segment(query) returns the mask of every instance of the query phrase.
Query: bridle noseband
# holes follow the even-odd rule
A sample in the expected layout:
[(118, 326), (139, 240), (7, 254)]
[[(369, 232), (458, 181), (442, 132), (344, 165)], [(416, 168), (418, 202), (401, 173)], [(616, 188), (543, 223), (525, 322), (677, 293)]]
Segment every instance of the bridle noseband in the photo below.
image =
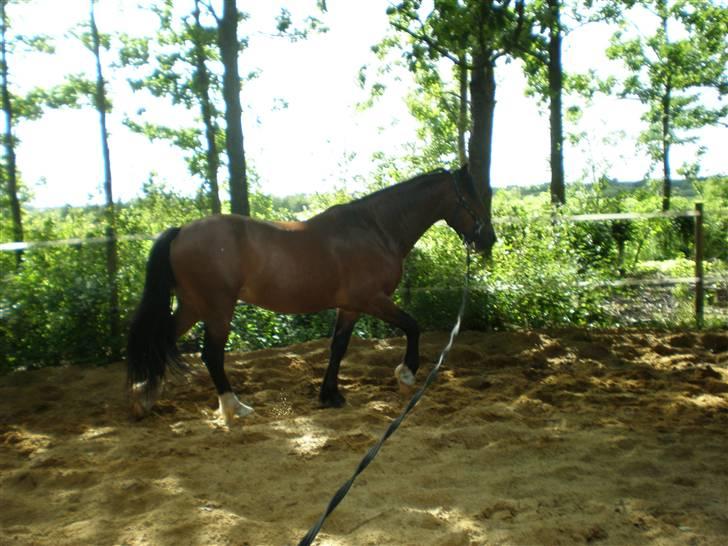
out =
[(475, 228), (471, 237), (464, 233), (460, 234), (465, 243), (469, 245), (474, 243), (475, 238), (478, 237), (485, 226), (485, 222), (469, 204), (465, 198), (460, 187), (459, 178), (464, 182), (466, 181), (461, 170), (454, 172), (453, 181), (458, 201), (458, 205), (466, 211), (470, 215), (474, 222)]

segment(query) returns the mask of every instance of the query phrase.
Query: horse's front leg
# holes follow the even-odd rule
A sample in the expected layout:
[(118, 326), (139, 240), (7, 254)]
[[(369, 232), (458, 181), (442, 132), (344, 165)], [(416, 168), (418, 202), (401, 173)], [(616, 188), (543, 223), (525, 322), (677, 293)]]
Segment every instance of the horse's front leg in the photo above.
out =
[(401, 387), (406, 391), (415, 385), (415, 375), (419, 367), (420, 360), (419, 353), (419, 338), (420, 332), (419, 327), (415, 319), (400, 309), (400, 316), (398, 317), (399, 327), (406, 333), (407, 345), (404, 361), (395, 368), (395, 375)]
[(398, 307), (388, 297), (383, 297), (373, 300), (369, 313), (404, 331), (407, 341), (407, 346), (404, 361), (395, 368), (395, 375), (402, 389), (407, 391), (415, 384), (415, 375), (419, 367), (419, 343), (420, 329), (415, 319)]
[(356, 313), (339, 309), (337, 312), (337, 316), (331, 343), (329, 364), (325, 373), (320, 393), (320, 401), (323, 407), (342, 407), (345, 403), (345, 397), (339, 392), (338, 385), (338, 374), (341, 361), (346, 352), (353, 330), (354, 326), (359, 315)]

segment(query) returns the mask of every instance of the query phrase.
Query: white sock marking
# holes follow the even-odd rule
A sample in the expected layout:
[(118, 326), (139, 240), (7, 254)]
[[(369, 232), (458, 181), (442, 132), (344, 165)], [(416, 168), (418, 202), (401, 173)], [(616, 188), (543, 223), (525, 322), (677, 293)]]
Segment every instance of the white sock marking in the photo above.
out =
[(396, 367), (395, 372), (395, 376), (399, 382), (407, 386), (413, 386), (415, 383), (415, 376), (405, 364), (401, 364)]
[(244, 417), (254, 412), (253, 408), (239, 401), (239, 400), (233, 392), (227, 392), (219, 396), (219, 410), (225, 420), (226, 423), (229, 427), (234, 421), (235, 417)]
[(134, 383), (131, 388), (131, 406), (132, 412), (135, 417), (140, 418), (147, 414), (154, 405), (159, 395), (161, 387), (160, 385), (153, 391), (147, 392), (147, 381)]

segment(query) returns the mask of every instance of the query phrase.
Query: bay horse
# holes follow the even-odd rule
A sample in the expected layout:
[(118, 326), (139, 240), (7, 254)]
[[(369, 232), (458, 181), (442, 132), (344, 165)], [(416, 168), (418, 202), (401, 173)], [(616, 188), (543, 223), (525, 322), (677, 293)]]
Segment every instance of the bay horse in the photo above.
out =
[[(346, 402), (338, 387), (339, 367), (359, 315), (368, 313), (404, 331), (407, 341), (404, 363), (396, 366), (395, 375), (402, 386), (413, 386), (419, 363), (419, 328), (415, 319), (394, 304), (391, 298), (402, 276), (404, 259), (427, 228), (443, 218), (467, 243), (487, 253), (495, 242), (489, 207), (474, 186), (467, 165), (453, 172), (443, 169), (423, 174), (344, 205), (336, 205), (304, 222), (267, 222), (237, 215), (215, 215), (164, 231), (152, 246), (148, 260), (143, 295), (130, 326), (127, 350), (128, 384), (133, 415), (140, 417), (149, 411), (157, 399), (167, 366), (184, 367), (175, 341), (199, 321), (204, 322), (204, 337), (201, 355), (219, 396), (219, 410), (227, 424), (254, 411), (234, 395), (224, 370), (224, 349), (231, 327), (231, 321), (238, 299), (280, 313), (307, 313), (337, 308), (328, 366), (320, 390), (320, 403), (326, 407), (340, 407)], [(172, 311), (172, 291), (176, 295), (177, 307)]]

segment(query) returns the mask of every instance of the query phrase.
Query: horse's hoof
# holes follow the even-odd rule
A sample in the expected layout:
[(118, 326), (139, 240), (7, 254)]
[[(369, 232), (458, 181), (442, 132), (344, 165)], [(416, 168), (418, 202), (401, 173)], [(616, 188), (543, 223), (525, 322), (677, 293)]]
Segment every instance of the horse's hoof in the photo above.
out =
[(148, 414), (148, 410), (143, 403), (139, 400), (133, 400), (130, 405), (131, 415), (134, 420), (140, 420)]
[(325, 408), (342, 408), (346, 403), (346, 398), (338, 392), (331, 394), (321, 395), (320, 398), (321, 406)]
[(146, 416), (151, 410), (159, 394), (160, 387), (148, 390), (146, 381), (132, 385), (130, 393), (130, 407), (131, 413), (134, 419), (139, 420)]
[(138, 420), (149, 415), (156, 402), (162, 389), (162, 385), (158, 384), (153, 388), (149, 388), (146, 381), (132, 384), (130, 392), (131, 412), (134, 419)]
[(405, 387), (412, 388), (415, 384), (415, 377), (411, 370), (404, 364), (399, 364), (395, 369), (395, 375), (401, 387)]
[(227, 392), (219, 396), (219, 403), (220, 401), (219, 411), (228, 427), (232, 426), (236, 417), (241, 418), (254, 413), (254, 409), (239, 401), (233, 392)]
[(399, 384), (398, 382), (398, 388), (400, 395), (406, 398), (409, 398), (415, 391), (415, 386), (406, 385), (406, 384), (400, 382)]

